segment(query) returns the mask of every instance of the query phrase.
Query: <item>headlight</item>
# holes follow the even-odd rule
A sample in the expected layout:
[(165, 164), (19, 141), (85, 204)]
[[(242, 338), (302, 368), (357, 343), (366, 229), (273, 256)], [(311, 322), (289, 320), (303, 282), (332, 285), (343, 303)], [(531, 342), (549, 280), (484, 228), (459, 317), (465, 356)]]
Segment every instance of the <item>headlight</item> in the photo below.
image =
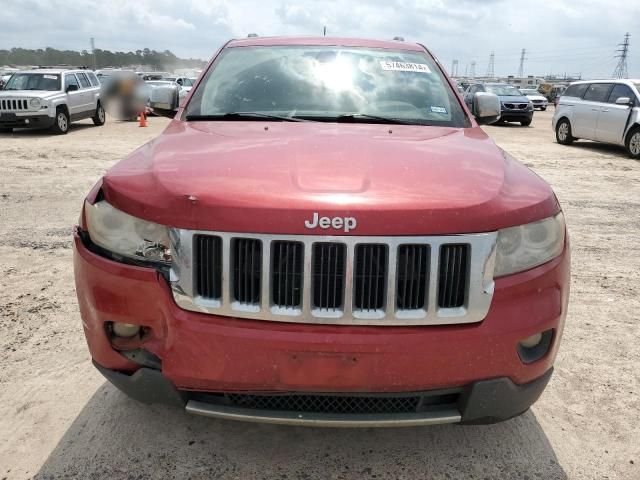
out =
[(147, 260), (159, 262), (169, 262), (171, 258), (169, 249), (170, 241), (167, 227), (140, 219), (116, 209), (105, 201), (101, 201), (92, 205), (86, 202), (85, 209), (89, 237), (93, 243), (115, 254), (140, 260)]
[(520, 226), (499, 230), (498, 234), (496, 252), (496, 263), (494, 275), (496, 277), (507, 275), (527, 270), (540, 265), (560, 255), (564, 247), (565, 233), (565, 224), (563, 215), (560, 213), (555, 216), (539, 221)]
[(29, 104), (31, 108), (35, 109), (39, 109), (41, 105), (41, 100), (38, 98), (33, 98), (29, 100)]

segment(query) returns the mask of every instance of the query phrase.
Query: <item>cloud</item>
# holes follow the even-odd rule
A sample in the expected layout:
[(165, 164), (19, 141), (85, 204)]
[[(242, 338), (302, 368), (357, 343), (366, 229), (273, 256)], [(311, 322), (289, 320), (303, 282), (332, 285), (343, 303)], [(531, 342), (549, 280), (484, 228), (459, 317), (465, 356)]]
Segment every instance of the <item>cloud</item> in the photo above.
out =
[(615, 48), (628, 30), (631, 34), (632, 49), (629, 64), (630, 73), (640, 76), (640, 3), (623, 0), (542, 0), (526, 3), (503, 0), (485, 0), (481, 2), (470, 0), (377, 0), (357, 1), (335, 0), (137, 0), (133, 2), (129, 0), (22, 0), (3, 3), (0, 33), (0, 49), (13, 47), (38, 48), (48, 46), (81, 50), (89, 48), (89, 38), (94, 37), (98, 48), (117, 50), (135, 50), (147, 47), (158, 50), (170, 50), (182, 57), (209, 58), (226, 40), (253, 32), (263, 35), (321, 35), (325, 25), (330, 35), (355, 37), (390, 38), (398, 35), (425, 44), (447, 66), (456, 58), (461, 72), (475, 61), (477, 73), (485, 73), (490, 52), (495, 51), (495, 71), (503, 75), (517, 73), (520, 50), (526, 47), (525, 74), (580, 73), (586, 76), (608, 76), (615, 66)]

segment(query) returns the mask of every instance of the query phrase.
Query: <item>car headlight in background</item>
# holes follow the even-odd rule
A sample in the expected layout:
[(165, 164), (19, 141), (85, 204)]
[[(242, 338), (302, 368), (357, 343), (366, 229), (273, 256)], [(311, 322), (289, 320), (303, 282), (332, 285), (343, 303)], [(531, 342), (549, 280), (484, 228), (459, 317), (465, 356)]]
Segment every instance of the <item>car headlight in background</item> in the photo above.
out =
[(33, 109), (39, 109), (41, 105), (41, 100), (38, 98), (31, 98), (29, 101), (29, 106)]
[(85, 210), (88, 233), (90, 238), (93, 243), (114, 254), (138, 260), (168, 263), (171, 259), (169, 234), (166, 226), (161, 225), (146, 221), (130, 215), (115, 208), (105, 201), (100, 201), (92, 205), (85, 201)]
[(552, 217), (539, 221), (519, 226), (502, 229), (498, 231), (496, 251), (496, 261), (494, 275), (496, 277), (508, 275), (527, 270), (547, 262), (560, 255), (564, 247), (565, 235), (565, 224), (563, 214), (560, 213)]

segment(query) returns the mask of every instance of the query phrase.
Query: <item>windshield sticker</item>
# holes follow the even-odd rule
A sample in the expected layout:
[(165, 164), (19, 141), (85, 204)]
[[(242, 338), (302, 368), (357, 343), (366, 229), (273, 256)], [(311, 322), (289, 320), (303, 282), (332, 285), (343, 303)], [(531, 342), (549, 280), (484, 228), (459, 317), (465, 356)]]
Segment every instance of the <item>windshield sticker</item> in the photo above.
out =
[(435, 106), (431, 106), (430, 109), (432, 113), (445, 114), (447, 114), (447, 109), (444, 107)]
[(404, 62), (388, 61), (380, 61), (380, 64), (383, 70), (388, 71), (415, 72), (420, 73), (424, 73), (428, 74), (432, 72), (431, 71), (428, 66), (429, 65), (424, 64)]
[(57, 76), (53, 75), (45, 75), (47, 74), (43, 75), (43, 78), (48, 79), (57, 80)]

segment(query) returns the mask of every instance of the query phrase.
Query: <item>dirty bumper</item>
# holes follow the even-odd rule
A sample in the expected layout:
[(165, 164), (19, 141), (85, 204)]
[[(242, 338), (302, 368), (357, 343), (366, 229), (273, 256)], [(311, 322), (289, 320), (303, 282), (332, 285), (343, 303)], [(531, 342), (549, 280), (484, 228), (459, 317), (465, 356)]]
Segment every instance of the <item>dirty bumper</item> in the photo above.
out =
[(104, 368), (94, 362), (95, 366), (111, 383), (131, 397), (141, 402), (167, 404), (186, 409), (190, 413), (217, 418), (276, 424), (334, 427), (393, 427), (451, 423), (477, 424), (503, 421), (525, 412), (539, 397), (545, 388), (552, 374), (552, 368), (540, 377), (526, 384), (518, 385), (504, 377), (478, 381), (461, 387), (417, 392), (385, 393), (281, 393), (226, 393), (199, 392), (180, 390), (158, 370), (150, 368), (141, 368), (131, 375)]

